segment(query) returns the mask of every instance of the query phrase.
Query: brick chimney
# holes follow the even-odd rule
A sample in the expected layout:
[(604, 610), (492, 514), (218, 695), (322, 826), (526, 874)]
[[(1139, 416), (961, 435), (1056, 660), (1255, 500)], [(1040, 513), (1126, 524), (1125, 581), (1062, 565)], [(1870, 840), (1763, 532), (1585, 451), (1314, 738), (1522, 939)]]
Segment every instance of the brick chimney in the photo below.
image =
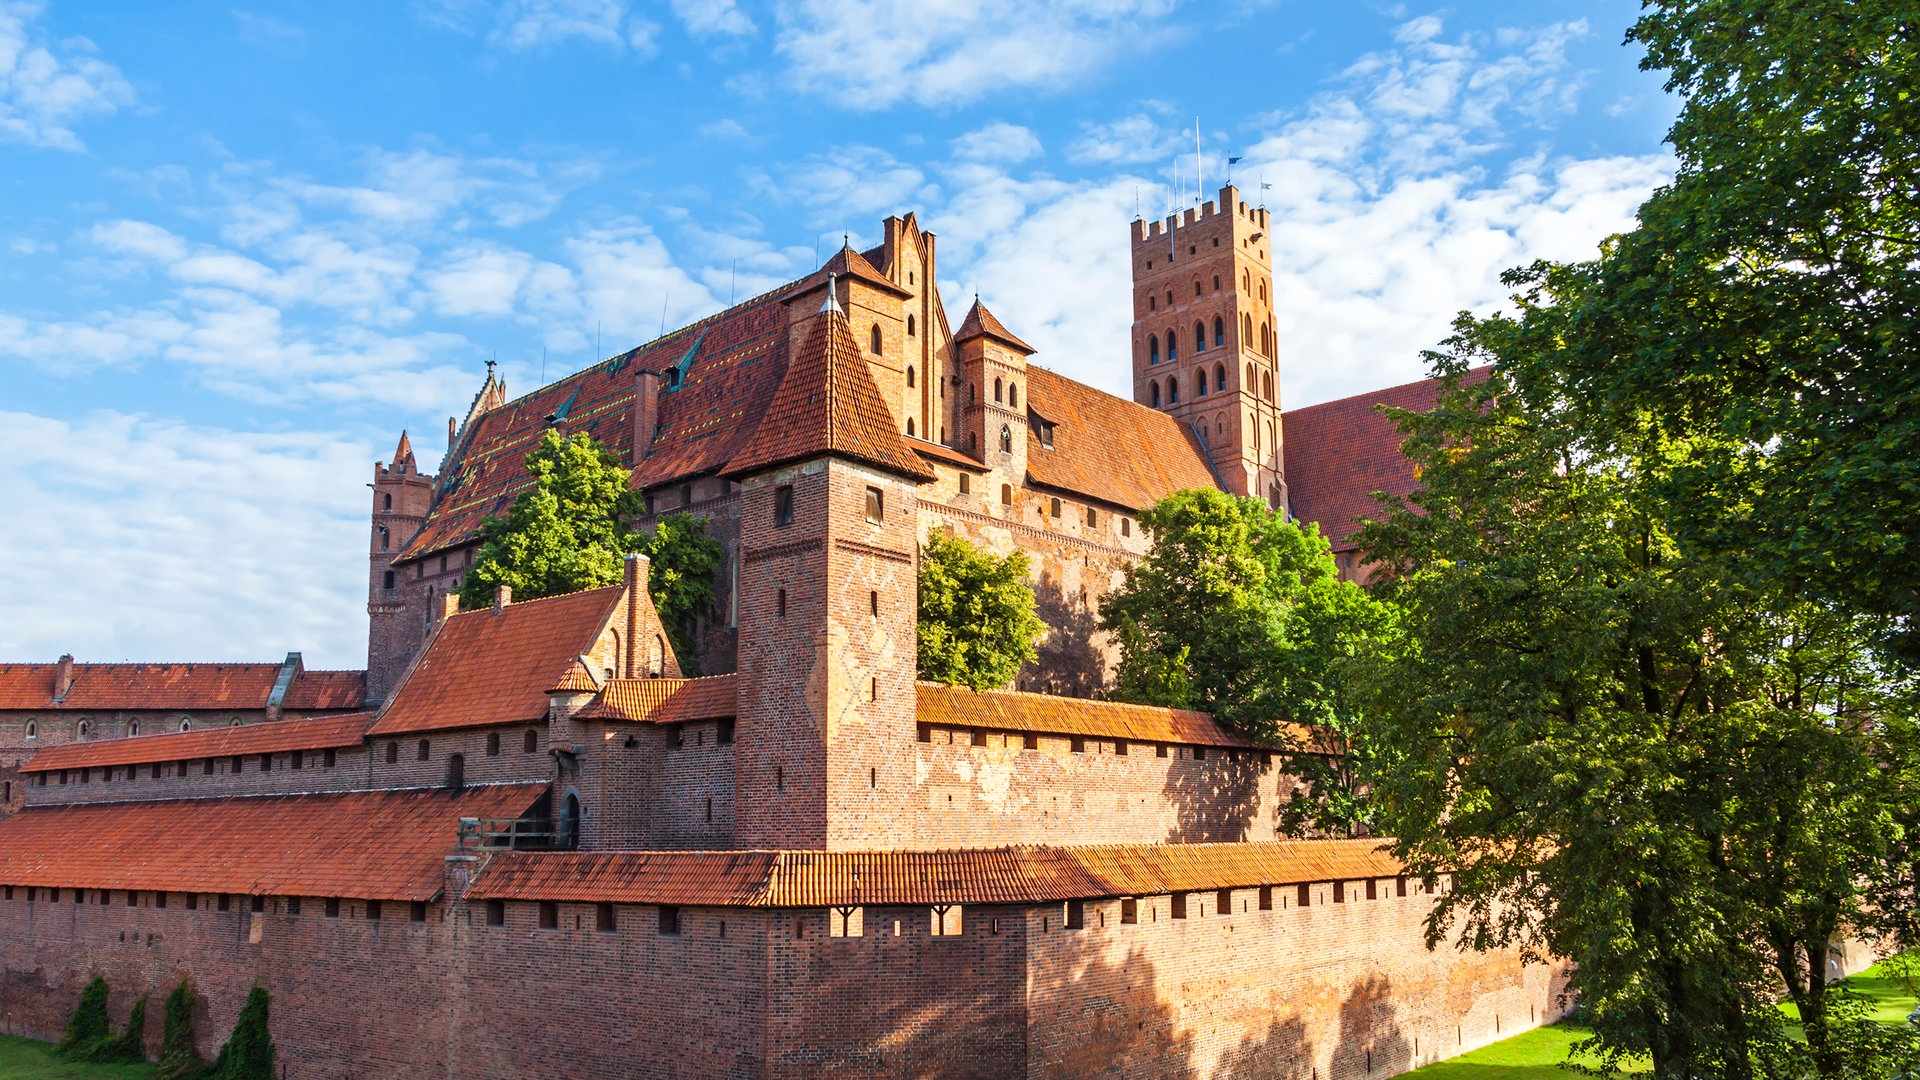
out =
[(635, 377), (635, 401), (633, 415), (633, 449), (631, 461), (635, 467), (646, 457), (658, 425), (659, 375), (651, 370), (640, 370)]
[(498, 614), (511, 603), (512, 591), (510, 586), (505, 584), (497, 585), (494, 607), (494, 613)]
[(623, 566), (623, 574), (626, 648), (622, 666), (622, 675), (626, 678), (638, 677), (640, 670), (638, 658), (640, 651), (639, 635), (641, 602), (650, 579), (650, 558), (638, 553), (631, 553), (626, 556)]
[(58, 664), (53, 696), (53, 701), (57, 703), (64, 702), (71, 688), (73, 681), (74, 656), (69, 653), (60, 656)]
[(439, 595), (436, 609), (433, 613), (433, 624), (437, 626), (444, 622), (459, 610), (459, 595), (451, 590)]

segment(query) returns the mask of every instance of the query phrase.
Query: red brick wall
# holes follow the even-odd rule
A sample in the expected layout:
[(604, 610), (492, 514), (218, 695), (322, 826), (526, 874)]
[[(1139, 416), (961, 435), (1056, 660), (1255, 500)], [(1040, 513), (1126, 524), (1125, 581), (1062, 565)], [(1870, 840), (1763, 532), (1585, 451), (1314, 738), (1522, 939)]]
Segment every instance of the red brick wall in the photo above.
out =
[(96, 767), (86, 771), (87, 782), (81, 783), (82, 770), (67, 770), (65, 785), (57, 773), (30, 774), (35, 783), (28, 791), (28, 802), (33, 805), (109, 802), (353, 790), (368, 788), (368, 756), (364, 746), (337, 748), (334, 766), (325, 766), (325, 750), (302, 751), (302, 768), (293, 769), (291, 752), (272, 753), (272, 769), (261, 771), (261, 754), (243, 755), (237, 774), (233, 757), (212, 758), (214, 773), (207, 776), (204, 758), (159, 763), (160, 778), (153, 777), (153, 764), (135, 765), (136, 778), (128, 779), (128, 766), (115, 766), (110, 770)]
[(720, 724), (713, 720), (685, 723), (676, 746), (674, 726), (601, 723), (589, 726), (585, 744), (588, 749), (578, 786), (585, 808), (580, 847), (589, 850), (710, 850), (733, 848), (735, 763), (732, 745), (720, 744)]

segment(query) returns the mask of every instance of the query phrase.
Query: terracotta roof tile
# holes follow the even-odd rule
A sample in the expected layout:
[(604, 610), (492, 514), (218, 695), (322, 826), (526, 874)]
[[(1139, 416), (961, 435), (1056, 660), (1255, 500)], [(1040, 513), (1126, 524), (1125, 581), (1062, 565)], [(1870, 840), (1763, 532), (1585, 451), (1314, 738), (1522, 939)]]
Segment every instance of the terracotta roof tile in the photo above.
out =
[(370, 713), (361, 712), (334, 716), (287, 720), (129, 738), (65, 744), (42, 749), (21, 768), (23, 772), (178, 761), (360, 745), (373, 721)]
[(473, 786), (460, 792), (412, 790), (31, 807), (0, 823), (0, 877), (6, 884), (69, 888), (156, 890), (257, 895), (332, 896), (389, 900), (429, 900), (441, 892), (445, 857), (455, 849), (459, 817), (518, 818), (544, 796), (544, 785)]
[(947, 851), (807, 852), (506, 853), (494, 856), (477, 876), (469, 897), (768, 907), (812, 907), (861, 904), (1030, 903), (1396, 876), (1401, 868), (1377, 839), (1245, 843), (1030, 847)]
[(737, 683), (734, 673), (693, 679), (609, 679), (598, 697), (575, 716), (581, 720), (602, 719), (666, 723), (737, 716)]
[(549, 693), (596, 692), (601, 688), (583, 662), (577, 659), (566, 668), (564, 674), (549, 689)]
[(1036, 365), (1028, 365), (1029, 406), (1035, 413), (1056, 424), (1052, 449), (1044, 448), (1036, 437), (1027, 439), (1028, 474), (1035, 483), (1137, 511), (1180, 489), (1219, 487), (1205, 453), (1191, 430), (1168, 415), (1097, 390)]
[(917, 683), (918, 722), (953, 727), (1099, 737), (1137, 742), (1230, 747), (1255, 747), (1260, 745), (1247, 736), (1217, 723), (1209, 713), (1013, 691), (974, 691), (967, 688), (928, 682)]
[(732, 476), (830, 453), (853, 458), (912, 478), (932, 479), (931, 471), (907, 446), (853, 338), (845, 315), (837, 310), (814, 315), (772, 401), (746, 445), (724, 470)]
[(796, 282), (786, 294), (787, 301), (792, 301), (824, 286), (831, 277), (852, 278), (904, 298), (913, 295), (875, 268), (868, 256), (844, 246), (814, 272)]
[(977, 297), (964, 318), (960, 327), (954, 334), (952, 340), (956, 343), (983, 336), (995, 339), (1028, 355), (1034, 354), (1035, 350), (1005, 327)]
[(0, 664), (0, 709), (263, 709), (283, 665), (276, 663), (75, 663), (72, 669), (73, 683), (63, 702), (56, 704), (53, 700), (58, 664)]
[[(1349, 539), (1361, 521), (1381, 512), (1371, 494), (1377, 491), (1403, 497), (1418, 487), (1412, 464), (1399, 452), (1403, 439), (1393, 422), (1378, 411), (1381, 405), (1416, 411), (1431, 410), (1441, 389), (1440, 381), (1427, 379), (1282, 413), (1282, 447), (1289, 508), (1297, 518), (1317, 523), (1337, 553), (1354, 549)], [(1471, 370), (1465, 383), (1484, 381), (1488, 368)]]
[(543, 719), (549, 707), (547, 691), (577, 657), (588, 652), (619, 605), (625, 591), (619, 585), (511, 604), (502, 609), (487, 608), (455, 614), (444, 622), (393, 695), (369, 734), (373, 736)]
[(917, 438), (909, 437), (904, 440), (909, 447), (924, 458), (979, 472), (987, 472), (987, 465), (962, 451), (941, 444), (929, 442)]
[(303, 670), (295, 676), (282, 703), (283, 709), (309, 711), (328, 711), (357, 709), (366, 704), (366, 672), (354, 670)]

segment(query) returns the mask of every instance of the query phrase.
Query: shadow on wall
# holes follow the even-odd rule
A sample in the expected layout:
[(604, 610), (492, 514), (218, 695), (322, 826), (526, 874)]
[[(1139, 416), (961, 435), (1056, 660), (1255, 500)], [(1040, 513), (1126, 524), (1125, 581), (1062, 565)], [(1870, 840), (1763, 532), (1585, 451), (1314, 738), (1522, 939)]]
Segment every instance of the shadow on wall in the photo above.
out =
[(1176, 824), (1167, 836), (1168, 843), (1229, 842), (1272, 839), (1271, 828), (1256, 828), (1264, 780), (1270, 772), (1281, 768), (1279, 760), (1263, 765), (1259, 753), (1243, 752), (1232, 758), (1225, 749), (1207, 749), (1203, 760), (1184, 758), (1172, 763), (1162, 793), (1176, 810)]
[(1337, 1078), (1396, 1074), (1412, 1068), (1412, 1048), (1395, 1021), (1393, 1004), (1390, 997), (1391, 981), (1384, 976), (1372, 975), (1352, 988), (1340, 1009), (1340, 1036), (1334, 1051), (1329, 1079)]
[(1043, 577), (1034, 587), (1037, 614), (1049, 627), (1046, 637), (1036, 646), (1037, 659), (1023, 667), (1016, 679), (1017, 688), (1059, 696), (1090, 697), (1105, 686), (1107, 659), (1099, 635), (1097, 614), (1084, 593), (1069, 597), (1052, 577)]

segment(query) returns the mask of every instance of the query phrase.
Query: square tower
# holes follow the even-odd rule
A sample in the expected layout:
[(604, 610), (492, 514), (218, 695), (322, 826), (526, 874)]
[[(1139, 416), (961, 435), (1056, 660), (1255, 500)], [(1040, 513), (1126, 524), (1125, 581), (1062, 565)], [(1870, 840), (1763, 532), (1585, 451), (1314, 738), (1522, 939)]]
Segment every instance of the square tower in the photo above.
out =
[(1133, 322), (1131, 340), (1135, 401), (1173, 415), (1196, 432), (1227, 489), (1284, 508), (1276, 328), (1273, 311), (1270, 213), (1244, 202), (1230, 184), (1219, 190), (1218, 200), (1153, 223), (1137, 220), (1132, 225)]

